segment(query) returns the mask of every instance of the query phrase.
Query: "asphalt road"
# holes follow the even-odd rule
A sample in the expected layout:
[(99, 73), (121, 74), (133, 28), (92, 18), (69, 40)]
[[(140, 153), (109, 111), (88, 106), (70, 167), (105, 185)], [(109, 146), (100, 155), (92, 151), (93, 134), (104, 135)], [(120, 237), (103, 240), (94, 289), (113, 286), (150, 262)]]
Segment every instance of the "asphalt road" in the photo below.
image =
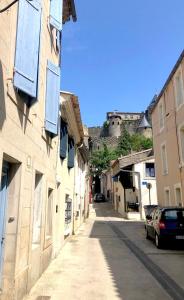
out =
[(121, 216), (113, 211), (111, 203), (99, 203), (92, 206), (89, 219), (81, 227), (77, 234), (68, 242), (64, 246), (60, 254), (50, 265), (26, 299), (27, 300), (108, 300), (167, 300), (171, 299), (180, 300), (184, 300), (184, 249), (166, 248), (161, 250), (157, 249), (152, 241), (146, 240), (145, 236), (144, 223), (124, 220)]
[[(130, 260), (130, 264), (127, 268), (127, 273), (129, 273), (130, 282), (125, 281), (126, 288), (121, 291), (122, 286), (119, 287), (120, 293), (123, 299), (167, 299), (184, 300), (184, 246), (180, 244), (181, 245), (166, 244), (163, 249), (157, 249), (155, 246), (154, 241), (145, 239), (145, 235), (144, 222), (134, 221), (125, 221), (127, 220), (120, 221), (112, 220), (113, 213), (111, 209), (111, 205), (108, 203), (100, 203), (95, 205), (96, 210), (102, 215), (107, 222), (106, 224), (111, 228), (121, 242), (122, 244), (122, 250), (125, 246), (129, 250)], [(141, 264), (142, 270), (138, 270), (132, 263), (136, 259)], [(148, 277), (144, 282), (145, 273)], [(160, 294), (162, 289), (163, 295)], [(137, 292), (136, 289), (137, 284), (138, 285)]]

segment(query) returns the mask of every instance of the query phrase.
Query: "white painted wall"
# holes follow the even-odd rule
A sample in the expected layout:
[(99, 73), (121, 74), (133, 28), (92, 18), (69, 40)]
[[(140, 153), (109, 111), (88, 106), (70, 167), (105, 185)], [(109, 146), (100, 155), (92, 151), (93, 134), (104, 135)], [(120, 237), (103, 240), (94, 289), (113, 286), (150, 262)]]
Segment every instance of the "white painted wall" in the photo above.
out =
[[(152, 160), (147, 160), (145, 161), (134, 165), (134, 171), (135, 171), (140, 173), (141, 187), (141, 195), (142, 203), (142, 207), (143, 209), (144, 205), (149, 205), (149, 191), (146, 186), (147, 185), (143, 185), (143, 182), (151, 183), (152, 187), (150, 190), (150, 194), (151, 204), (158, 204), (157, 197), (156, 178), (154, 177), (146, 177), (145, 167), (145, 163), (154, 163), (154, 159), (150, 159)], [(135, 186), (138, 190), (138, 179), (136, 175), (135, 178)], [(144, 208), (142, 211), (144, 218)]]

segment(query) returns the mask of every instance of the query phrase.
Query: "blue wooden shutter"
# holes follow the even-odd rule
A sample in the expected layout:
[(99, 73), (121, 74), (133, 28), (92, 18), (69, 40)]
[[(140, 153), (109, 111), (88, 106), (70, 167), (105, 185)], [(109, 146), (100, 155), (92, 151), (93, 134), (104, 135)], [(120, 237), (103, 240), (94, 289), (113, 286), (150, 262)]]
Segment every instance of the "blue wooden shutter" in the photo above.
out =
[(65, 157), (66, 159), (67, 152), (68, 136), (67, 124), (61, 119), (61, 123), (60, 136), (60, 157), (64, 159)]
[(70, 138), (69, 136), (68, 143), (68, 168), (72, 168), (74, 167), (75, 151), (75, 147), (73, 138)]
[(40, 39), (41, 15), (41, 8), (40, 3), (36, 0), (31, 1), (23, 0), (19, 0), (18, 22), (17, 27), (17, 31), (16, 52), (15, 56), (14, 79), (14, 86), (27, 94), (35, 99), (37, 96), (38, 72), (39, 57)]
[(60, 86), (60, 68), (49, 61), (48, 60), (47, 69), (47, 78), (46, 99), (46, 108), (45, 125), (45, 129), (49, 132), (55, 134), (53, 135), (57, 135), (58, 131), (58, 126), (59, 106)]
[(59, 30), (62, 30), (62, 22), (63, 6), (63, 0), (50, 0), (50, 24), (54, 27)]

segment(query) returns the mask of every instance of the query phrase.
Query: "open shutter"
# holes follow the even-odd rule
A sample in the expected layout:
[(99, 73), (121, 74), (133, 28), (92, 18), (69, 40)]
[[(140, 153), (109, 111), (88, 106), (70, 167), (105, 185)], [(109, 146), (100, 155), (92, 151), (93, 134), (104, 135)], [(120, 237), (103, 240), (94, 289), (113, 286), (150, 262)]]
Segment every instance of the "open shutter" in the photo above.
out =
[(63, 6), (63, 0), (50, 0), (50, 24), (57, 29), (61, 31), (62, 29), (62, 22)]
[(74, 166), (75, 150), (74, 140), (73, 139), (69, 137), (68, 142), (68, 168), (73, 168)]
[(47, 78), (46, 99), (46, 109), (45, 124), (45, 130), (55, 135), (57, 135), (58, 131), (58, 126), (59, 106), (60, 86), (60, 68), (49, 61), (48, 60), (47, 69)]
[(61, 118), (61, 122), (60, 137), (60, 156), (62, 159), (66, 158), (67, 154), (67, 150), (68, 138), (68, 133), (67, 126), (66, 122), (64, 122)]
[(23, 0), (19, 0), (18, 22), (17, 27), (16, 53), (15, 56), (14, 79), (14, 86), (27, 94), (35, 99), (37, 96), (38, 71), (39, 59), (40, 38), (41, 16), (41, 7), (39, 1), (35, 0), (31, 1)]

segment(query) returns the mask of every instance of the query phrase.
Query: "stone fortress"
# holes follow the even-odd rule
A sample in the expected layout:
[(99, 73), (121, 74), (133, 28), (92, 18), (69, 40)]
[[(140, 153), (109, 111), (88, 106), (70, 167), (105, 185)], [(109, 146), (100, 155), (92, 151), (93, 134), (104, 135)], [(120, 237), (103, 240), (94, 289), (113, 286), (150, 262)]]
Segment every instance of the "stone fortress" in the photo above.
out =
[(146, 137), (152, 138), (152, 131), (151, 124), (149, 116), (149, 107), (145, 113), (139, 113), (117, 112), (118, 111), (111, 112), (107, 112), (106, 119), (103, 126), (93, 127), (89, 127), (88, 130), (93, 150), (98, 150), (102, 148), (104, 143), (108, 145), (108, 147), (113, 148), (117, 146), (119, 138), (123, 133), (126, 129), (130, 134), (138, 133), (142, 134)]

